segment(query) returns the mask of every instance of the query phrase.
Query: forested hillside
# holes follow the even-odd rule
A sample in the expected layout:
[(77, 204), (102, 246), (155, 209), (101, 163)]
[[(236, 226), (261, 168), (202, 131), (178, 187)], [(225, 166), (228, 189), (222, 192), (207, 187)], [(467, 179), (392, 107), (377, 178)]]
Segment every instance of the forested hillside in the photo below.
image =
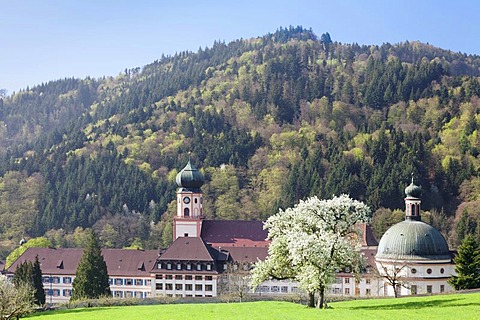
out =
[(261, 37), (227, 43), (217, 42), (210, 48), (167, 56), (141, 68), (127, 69), (115, 77), (56, 80), (0, 98), (0, 230), (1, 256), (5, 256), (22, 239), (45, 235), (56, 246), (76, 246), (85, 228), (94, 227), (104, 246), (117, 247), (136, 245), (151, 248), (166, 246), (171, 240), (171, 219), (175, 209), (175, 176), (189, 158), (206, 173), (204, 214), (215, 219), (262, 219), (309, 196), (328, 197), (345, 193), (370, 205), (375, 212), (372, 223), (378, 236), (389, 226), (403, 218), (403, 190), (410, 182), (412, 173), (423, 190), (423, 219), (441, 230), (454, 247), (469, 232), (480, 238), (480, 136), (480, 56), (455, 53), (418, 42), (376, 45), (344, 44), (332, 41), (328, 32), (320, 36), (302, 27), (289, 27)]

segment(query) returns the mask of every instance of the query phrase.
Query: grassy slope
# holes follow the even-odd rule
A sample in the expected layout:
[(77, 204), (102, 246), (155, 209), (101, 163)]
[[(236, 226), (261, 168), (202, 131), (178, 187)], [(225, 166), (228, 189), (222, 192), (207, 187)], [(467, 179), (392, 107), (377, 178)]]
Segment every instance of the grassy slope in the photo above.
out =
[(139, 319), (197, 319), (313, 319), (393, 319), (480, 319), (480, 293), (474, 294), (461, 294), (437, 296), (404, 298), (396, 299), (365, 300), (331, 303), (331, 309), (323, 310), (309, 309), (303, 306), (286, 302), (258, 302), (223, 304), (178, 304), (147, 306), (121, 307), (64, 310), (35, 315), (30, 318), (39, 320), (62, 319), (79, 319), (83, 320), (92, 319), (127, 319), (132, 320)]

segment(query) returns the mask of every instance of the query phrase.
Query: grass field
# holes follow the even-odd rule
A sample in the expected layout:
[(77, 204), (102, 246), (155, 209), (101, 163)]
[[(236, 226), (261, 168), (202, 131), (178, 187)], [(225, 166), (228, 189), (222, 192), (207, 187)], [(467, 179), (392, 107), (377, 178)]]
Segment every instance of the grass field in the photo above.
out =
[(177, 319), (181, 320), (196, 319), (243, 319), (247, 320), (260, 319), (333, 319), (337, 320), (348, 319), (386, 319), (390, 320), (403, 319), (453, 319), (457, 320), (470, 319), (480, 319), (480, 292), (470, 294), (457, 294), (437, 296), (362, 300), (331, 303), (331, 308), (326, 310), (309, 309), (304, 306), (287, 302), (268, 301), (260, 302), (209, 304), (174, 304), (147, 306), (131, 306), (121, 307), (91, 308), (51, 311), (40, 314), (33, 315), (28, 319), (37, 320), (70, 319), (87, 320), (130, 319), (134, 320), (155, 319)]

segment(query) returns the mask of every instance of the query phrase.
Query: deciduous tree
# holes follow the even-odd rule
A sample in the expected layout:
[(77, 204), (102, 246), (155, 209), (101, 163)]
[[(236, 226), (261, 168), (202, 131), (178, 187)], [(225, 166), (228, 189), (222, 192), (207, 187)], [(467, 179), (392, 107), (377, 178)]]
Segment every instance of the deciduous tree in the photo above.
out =
[(298, 281), (303, 289), (307, 291), (310, 297), (309, 306), (313, 307), (315, 294), (319, 294), (317, 308), (325, 308), (325, 291), (328, 285), (333, 281), (336, 270), (346, 267), (353, 267), (358, 266), (359, 256), (354, 243), (353, 227), (356, 223), (368, 221), (370, 214), (370, 208), (363, 203), (352, 199), (345, 194), (328, 200), (320, 200), (315, 196), (299, 203), (295, 207), (280, 211), (266, 221), (265, 227), (269, 232), (268, 238), (272, 241), (269, 247), (269, 254), (266, 260), (257, 263), (252, 274), (252, 284), (255, 288), (268, 278), (283, 279), (290, 279)]
[(17, 286), (8, 280), (4, 277), (6, 276), (0, 275), (0, 318), (6, 320), (18, 318), (23, 315), (30, 313), (33, 309), (34, 305), (34, 299), (32, 287), (28, 284), (23, 283)]

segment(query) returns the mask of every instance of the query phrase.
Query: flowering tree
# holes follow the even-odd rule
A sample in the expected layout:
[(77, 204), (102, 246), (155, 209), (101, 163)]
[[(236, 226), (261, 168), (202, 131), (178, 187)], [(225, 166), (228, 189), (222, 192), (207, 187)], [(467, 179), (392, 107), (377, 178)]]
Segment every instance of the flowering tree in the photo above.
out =
[(16, 286), (4, 276), (0, 274), (0, 319), (10, 320), (11, 319), (17, 319), (20, 317), (33, 311), (34, 305), (34, 291), (31, 285), (23, 283)]
[(333, 281), (336, 271), (347, 266), (352, 267), (358, 266), (360, 258), (355, 247), (355, 231), (352, 227), (357, 223), (369, 221), (370, 209), (364, 203), (351, 199), (347, 194), (327, 200), (320, 200), (315, 196), (299, 203), (295, 207), (280, 211), (266, 221), (265, 227), (269, 232), (268, 238), (272, 241), (269, 247), (269, 254), (266, 260), (257, 262), (252, 273), (252, 286), (255, 288), (268, 278), (281, 279), (290, 279), (298, 281), (303, 289), (309, 293), (309, 306), (313, 307), (315, 295), (318, 292), (317, 308), (325, 308), (325, 291), (328, 285)]

